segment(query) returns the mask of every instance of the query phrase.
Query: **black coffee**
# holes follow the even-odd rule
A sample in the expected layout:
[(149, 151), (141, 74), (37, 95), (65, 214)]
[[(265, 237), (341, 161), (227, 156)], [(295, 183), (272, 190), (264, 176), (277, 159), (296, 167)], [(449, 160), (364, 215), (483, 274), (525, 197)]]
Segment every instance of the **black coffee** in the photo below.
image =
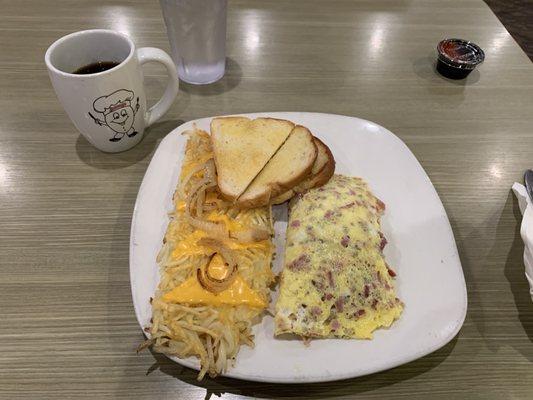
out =
[(79, 68), (72, 73), (75, 74), (92, 74), (102, 72), (108, 70), (117, 66), (121, 63), (113, 61), (112, 61), (98, 61), (100, 62), (93, 63)]

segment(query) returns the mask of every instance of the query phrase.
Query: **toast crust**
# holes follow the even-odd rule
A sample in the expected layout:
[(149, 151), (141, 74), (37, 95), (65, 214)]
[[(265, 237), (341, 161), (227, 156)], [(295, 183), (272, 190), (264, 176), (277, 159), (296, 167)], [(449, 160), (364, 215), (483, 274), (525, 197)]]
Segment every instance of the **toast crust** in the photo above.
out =
[(321, 186), (327, 183), (334, 174), (335, 168), (336, 163), (332, 153), (328, 146), (319, 139), (315, 137), (314, 139), (318, 142), (321, 147), (322, 145), (326, 152), (328, 159), (327, 163), (320, 169), (316, 176), (315, 182), (312, 187), (316, 187)]
[(313, 175), (309, 177), (298, 185), (274, 197), (271, 202), (273, 204), (280, 204), (289, 200), (298, 193), (302, 193), (312, 188), (321, 186), (328, 182), (333, 175), (335, 170), (335, 160), (331, 151), (328, 146), (323, 143), (320, 139), (314, 137), (315, 143), (318, 147), (322, 147), (328, 158), (327, 162)]

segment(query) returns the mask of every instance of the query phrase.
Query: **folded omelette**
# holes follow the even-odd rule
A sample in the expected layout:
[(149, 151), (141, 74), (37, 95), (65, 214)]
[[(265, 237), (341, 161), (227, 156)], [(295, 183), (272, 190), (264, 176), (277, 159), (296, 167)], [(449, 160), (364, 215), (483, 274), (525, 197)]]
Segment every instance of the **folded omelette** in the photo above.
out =
[(403, 304), (396, 296), (394, 286), (395, 273), (385, 261), (382, 251), (387, 241), (380, 230), (380, 218), (386, 206), (371, 193), (366, 183), (360, 178), (335, 175), (327, 184), (295, 197), (290, 204), (290, 215), (288, 225), (284, 269), (281, 276), (280, 293), (275, 309), (275, 334), (291, 333), (307, 338), (320, 337), (362, 338), (371, 339), (373, 331), (380, 327), (388, 327), (402, 314)]

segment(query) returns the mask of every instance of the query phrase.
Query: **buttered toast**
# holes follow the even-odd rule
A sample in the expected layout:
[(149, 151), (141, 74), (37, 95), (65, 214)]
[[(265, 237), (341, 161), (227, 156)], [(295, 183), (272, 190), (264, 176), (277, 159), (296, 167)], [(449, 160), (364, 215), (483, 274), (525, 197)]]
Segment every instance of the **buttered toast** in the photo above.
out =
[(317, 156), (317, 149), (311, 132), (306, 128), (302, 126), (296, 126), (292, 131), (288, 138), (259, 174), (255, 177), (251, 184), (237, 200), (237, 205), (249, 208), (263, 206), (271, 203), (271, 199), (285, 192), (307, 178), (313, 167)]
[(295, 194), (304, 192), (314, 187), (321, 186), (328, 182), (334, 173), (335, 167), (335, 160), (329, 148), (320, 140), (314, 137), (314, 141), (317, 148), (317, 156), (313, 165), (309, 176), (300, 183), (291, 189), (273, 198), (271, 202), (273, 204), (280, 204), (292, 198)]
[(213, 119), (211, 123), (211, 137), (217, 174), (217, 181), (220, 192), (227, 200), (234, 201), (242, 194), (286, 140), (294, 127), (293, 123), (289, 121), (270, 118), (259, 118), (252, 120), (242, 117), (222, 117)]
[(232, 204), (240, 208), (252, 208), (283, 203), (298, 193), (302, 193), (311, 188), (325, 184), (334, 173), (335, 161), (329, 148), (312, 134), (307, 127), (294, 124), (290, 121), (271, 118), (258, 118), (253, 120), (243, 117), (215, 117), (211, 122), (211, 140), (217, 176), (217, 184), (219, 193)]

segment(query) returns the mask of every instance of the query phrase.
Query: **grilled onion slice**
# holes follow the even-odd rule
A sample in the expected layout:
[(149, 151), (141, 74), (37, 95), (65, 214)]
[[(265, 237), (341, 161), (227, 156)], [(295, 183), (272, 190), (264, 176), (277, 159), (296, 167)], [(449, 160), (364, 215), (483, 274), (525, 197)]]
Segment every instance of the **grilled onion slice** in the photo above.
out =
[[(216, 294), (226, 290), (233, 282), (236, 277), (237, 271), (237, 263), (236, 263), (231, 250), (220, 241), (212, 238), (203, 238), (196, 242), (200, 245), (207, 246), (214, 250), (213, 254), (211, 255), (207, 264), (197, 270), (197, 277), (200, 284), (207, 290)], [(212, 260), (218, 254), (220, 255), (228, 266), (228, 272), (222, 279), (213, 277), (209, 270)]]

